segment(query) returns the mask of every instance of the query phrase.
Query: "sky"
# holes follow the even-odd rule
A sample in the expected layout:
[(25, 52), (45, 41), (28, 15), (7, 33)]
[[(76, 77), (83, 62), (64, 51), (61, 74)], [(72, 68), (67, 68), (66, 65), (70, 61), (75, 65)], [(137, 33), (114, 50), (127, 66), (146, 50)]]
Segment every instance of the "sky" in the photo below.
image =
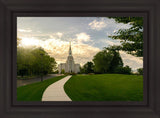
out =
[[(71, 42), (72, 50), (72, 54), (74, 58), (75, 63), (78, 63), (82, 65), (89, 61), (92, 61), (94, 55), (105, 47), (107, 47), (113, 45), (120, 45), (120, 41), (118, 40), (114, 40), (108, 37), (110, 35), (114, 35), (114, 33), (120, 29), (127, 29), (131, 27), (131, 25), (127, 24), (120, 23), (116, 23), (114, 19), (110, 19), (106, 17), (17, 17), (17, 37), (21, 38), (20, 46), (27, 47), (41, 47), (52, 57), (54, 57), (57, 63), (65, 63), (68, 55), (69, 46), (69, 42)], [(123, 51), (119, 51), (122, 58), (125, 67), (125, 65), (127, 65), (131, 67), (134, 72), (137, 68), (139, 68), (143, 67), (143, 59), (138, 57), (133, 56)]]

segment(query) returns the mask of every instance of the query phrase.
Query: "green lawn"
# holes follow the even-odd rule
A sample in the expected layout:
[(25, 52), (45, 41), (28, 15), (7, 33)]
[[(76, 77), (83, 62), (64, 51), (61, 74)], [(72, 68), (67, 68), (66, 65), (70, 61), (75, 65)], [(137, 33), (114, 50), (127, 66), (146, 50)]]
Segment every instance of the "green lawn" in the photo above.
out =
[(65, 76), (59, 76), (57, 77), (52, 78), (50, 79), (42, 81), (44, 82), (39, 82), (23, 86), (17, 88), (17, 101), (41, 101), (42, 96), (45, 89), (51, 84), (63, 78)]
[(114, 74), (100, 74), (96, 75), (75, 75), (68, 81), (67, 82), (64, 86), (65, 91), (70, 98), (74, 101), (142, 101), (143, 99), (143, 76), (139, 75), (132, 75)]

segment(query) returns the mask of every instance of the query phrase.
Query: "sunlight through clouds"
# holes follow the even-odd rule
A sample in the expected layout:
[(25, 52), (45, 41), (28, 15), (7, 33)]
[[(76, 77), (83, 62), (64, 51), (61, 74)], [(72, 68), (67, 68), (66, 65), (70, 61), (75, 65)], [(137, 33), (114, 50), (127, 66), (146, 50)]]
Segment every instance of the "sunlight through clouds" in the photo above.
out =
[[(61, 63), (65, 62), (68, 55), (69, 46), (69, 42), (67, 41), (62, 41), (59, 39), (49, 39), (44, 41), (33, 38), (23, 38), (23, 36), (20, 45), (21, 46), (25, 47), (30, 46), (30, 47), (34, 46), (36, 47), (40, 47), (44, 48), (45, 51), (50, 55), (56, 59), (57, 63)], [(72, 48), (73, 56), (75, 60), (75, 62), (79, 62), (82, 65), (86, 63), (87, 61), (91, 61), (92, 60), (94, 55), (100, 51), (100, 49), (95, 47), (93, 47), (89, 45), (81, 43), (77, 43), (76, 42), (72, 43)], [(120, 54), (123, 60), (124, 64), (130, 66), (134, 71), (138, 68), (142, 68), (143, 66), (143, 59), (139, 58), (141, 57), (136, 57), (126, 53), (124, 51), (120, 51)], [(113, 45), (118, 44), (111, 41), (106, 41), (108, 44)]]
[[(69, 42), (67, 41), (62, 41), (59, 39), (49, 39), (44, 41), (32, 38), (25, 38), (21, 37), (22, 39), (20, 45), (21, 46), (25, 47), (29, 46), (40, 47), (44, 48), (45, 51), (50, 55), (55, 58), (58, 63), (61, 63), (66, 61), (68, 54), (69, 46)], [(75, 60), (75, 62), (79, 62), (82, 65), (88, 61), (90, 61), (92, 60), (94, 55), (98, 52), (100, 51), (100, 49), (95, 47), (90, 46), (90, 45), (79, 43), (72, 43), (72, 48), (73, 56)], [(86, 53), (87, 51), (87, 55)]]
[(63, 34), (64, 33), (59, 32), (55, 33), (57, 34), (59, 38), (61, 38)]
[(22, 39), (20, 43), (20, 46), (24, 47), (29, 46), (40, 46), (41, 42), (41, 41), (37, 39), (31, 38), (19, 37)]
[(22, 29), (18, 29), (19, 32), (32, 32), (32, 30), (28, 30)]
[[(114, 33), (120, 29), (126, 29), (130, 27), (130, 24), (116, 23), (114, 19), (110, 19), (106, 17), (18, 17), (17, 20), (17, 37), (22, 39), (19, 45), (25, 47), (41, 47), (50, 55), (55, 58), (57, 63), (65, 63), (68, 55), (69, 45), (70, 40), (72, 44), (72, 50), (74, 59), (76, 63), (80, 63), (82, 65), (86, 63), (88, 61), (92, 61), (94, 55), (105, 47), (111, 46), (114, 45), (120, 45), (120, 41), (118, 40), (114, 40), (110, 38), (107, 37), (115, 34)], [(143, 60), (141, 59), (125, 53), (126, 52), (120, 52), (122, 59), (123, 59), (124, 65), (129, 65), (134, 71), (138, 68), (143, 67)]]

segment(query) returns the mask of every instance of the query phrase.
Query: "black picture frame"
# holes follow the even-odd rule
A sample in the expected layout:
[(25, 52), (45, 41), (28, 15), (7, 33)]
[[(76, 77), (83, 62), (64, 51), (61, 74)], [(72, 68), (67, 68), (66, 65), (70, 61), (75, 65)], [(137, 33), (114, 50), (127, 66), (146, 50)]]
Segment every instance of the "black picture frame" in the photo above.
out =
[[(52, 117), (57, 118), (82, 118), (80, 117), (87, 118), (89, 117), (94, 118), (104, 118), (102, 117), (115, 118), (119, 117), (126, 118), (160, 118), (160, 93), (159, 95), (160, 87), (160, 78), (159, 80), (160, 75), (159, 71), (160, 63), (160, 52), (159, 54), (160, 46), (160, 14), (159, 16), (160, 8), (160, 0), (133, 0), (135, 1), (127, 0), (87, 0), (83, 1), (65, 0), (4, 0), (0, 0), (0, 94), (0, 118), (15, 118), (19, 117), (42, 118), (46, 117), (48, 118)], [(144, 102), (78, 102), (20, 102), (16, 101), (16, 80), (16, 60), (16, 16), (70, 16), (112, 16), (144, 16)]]

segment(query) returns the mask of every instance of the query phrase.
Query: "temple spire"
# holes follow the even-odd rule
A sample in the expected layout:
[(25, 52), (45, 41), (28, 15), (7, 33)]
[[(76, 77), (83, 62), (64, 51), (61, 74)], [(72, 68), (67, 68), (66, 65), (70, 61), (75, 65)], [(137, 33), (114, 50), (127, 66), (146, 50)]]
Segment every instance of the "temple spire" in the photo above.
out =
[(71, 41), (70, 43), (69, 52), (69, 56), (72, 56), (71, 44)]

